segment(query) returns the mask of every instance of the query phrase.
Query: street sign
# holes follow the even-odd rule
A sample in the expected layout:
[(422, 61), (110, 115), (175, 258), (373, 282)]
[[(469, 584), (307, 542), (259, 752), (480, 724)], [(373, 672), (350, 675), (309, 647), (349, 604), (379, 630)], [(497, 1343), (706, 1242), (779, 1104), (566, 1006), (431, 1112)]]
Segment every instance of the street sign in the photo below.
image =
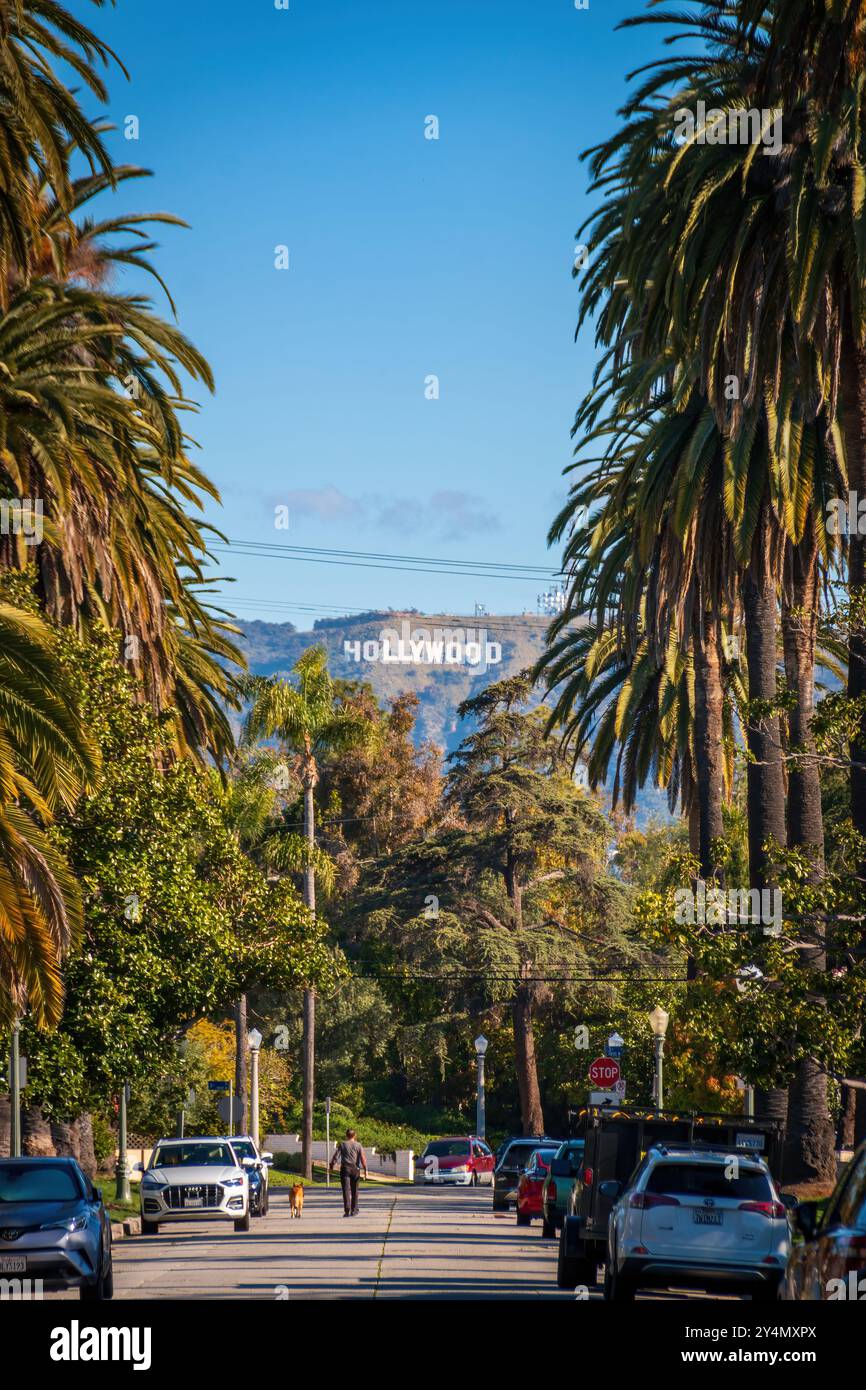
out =
[(621, 1077), (615, 1084), (614, 1091), (620, 1100), (624, 1098), (626, 1091), (626, 1081)]
[(243, 1119), (243, 1108), (241, 1100), (237, 1098), (230, 1099), (229, 1095), (220, 1095), (217, 1101), (217, 1107), (221, 1120), (227, 1125), (232, 1119), (236, 1125)]
[(208, 1089), (211, 1091), (215, 1091), (228, 1092), (231, 1088), (231, 1082), (226, 1080), (212, 1080), (208, 1082)]
[(592, 1091), (589, 1097), (589, 1104), (595, 1106), (615, 1106), (621, 1103), (619, 1096), (615, 1092), (607, 1091)]
[(620, 1078), (620, 1065), (615, 1059), (606, 1057), (598, 1057), (592, 1063), (588, 1072), (590, 1083), (599, 1088), (612, 1088)]
[(606, 1051), (606, 1056), (616, 1059), (620, 1059), (625, 1045), (624, 1040), (616, 1031), (607, 1038)]

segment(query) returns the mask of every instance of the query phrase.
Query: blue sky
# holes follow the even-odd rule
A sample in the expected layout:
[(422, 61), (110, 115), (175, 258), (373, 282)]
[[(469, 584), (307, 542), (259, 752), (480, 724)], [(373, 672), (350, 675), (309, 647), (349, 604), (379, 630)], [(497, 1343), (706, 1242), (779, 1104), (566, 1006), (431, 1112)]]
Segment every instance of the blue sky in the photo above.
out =
[[(209, 514), (234, 540), (555, 566), (544, 537), (565, 490), (560, 472), (571, 456), (570, 424), (593, 367), (592, 341), (573, 342), (578, 293), (571, 276), (575, 232), (586, 213), (586, 172), (577, 155), (612, 129), (628, 71), (651, 56), (647, 32), (613, 33), (617, 20), (640, 9), (642, 0), (590, 0), (589, 10), (575, 10), (574, 0), (293, 0), (285, 11), (269, 0), (119, 0), (116, 10), (99, 11), (79, 0), (73, 8), (113, 45), (131, 72), (131, 82), (112, 76), (109, 114), (120, 127), (130, 114), (141, 122), (138, 142), (111, 136), (115, 158), (153, 168), (156, 177), (117, 195), (124, 209), (167, 209), (187, 219), (192, 230), (161, 230), (158, 263), (176, 298), (180, 324), (212, 361), (218, 386), (194, 425), (202, 465), (222, 490), (224, 507)], [(238, 615), (310, 625), (314, 616), (381, 606), (465, 612), (478, 600), (499, 614), (534, 609), (540, 582), (419, 575), (234, 555), (226, 562)], [(275, 507), (289, 507), (289, 531), (275, 529)], [(289, 247), (289, 270), (275, 269), (275, 247)], [(425, 379), (439, 377), (439, 400), (425, 399)], [(439, 121), (439, 140), (424, 139), (428, 116)]]

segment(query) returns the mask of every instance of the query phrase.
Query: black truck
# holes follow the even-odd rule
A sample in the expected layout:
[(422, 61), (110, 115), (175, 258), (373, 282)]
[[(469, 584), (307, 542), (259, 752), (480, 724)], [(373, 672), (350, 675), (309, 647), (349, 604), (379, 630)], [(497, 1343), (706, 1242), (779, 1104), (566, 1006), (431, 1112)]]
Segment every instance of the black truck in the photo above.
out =
[(648, 1108), (589, 1106), (569, 1113), (569, 1128), (574, 1137), (585, 1139), (583, 1155), (573, 1186), (570, 1214), (566, 1216), (561, 1230), (557, 1268), (557, 1285), (565, 1290), (596, 1283), (597, 1266), (605, 1262), (607, 1250), (608, 1218), (614, 1201), (600, 1193), (600, 1184), (611, 1178), (625, 1185), (649, 1148), (656, 1143), (719, 1149), (732, 1153), (748, 1153), (765, 1159), (774, 1178), (780, 1179), (785, 1132), (781, 1122), (742, 1115), (661, 1111)]

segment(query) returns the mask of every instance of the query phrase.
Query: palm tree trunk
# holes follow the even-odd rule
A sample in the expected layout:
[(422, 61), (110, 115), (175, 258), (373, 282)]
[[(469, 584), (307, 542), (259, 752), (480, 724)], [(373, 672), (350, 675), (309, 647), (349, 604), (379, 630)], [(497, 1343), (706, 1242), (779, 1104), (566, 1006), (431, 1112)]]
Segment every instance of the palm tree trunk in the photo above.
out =
[(235, 1006), (235, 1096), (240, 1105), (240, 1113), (237, 1133), (244, 1134), (248, 1133), (248, 1061), (247, 1038), (248, 1027), (247, 1018), (247, 996), (243, 993)]
[(782, 632), (786, 677), (789, 690), (796, 695), (796, 703), (788, 714), (789, 744), (803, 755), (791, 763), (788, 780), (788, 846), (804, 848), (815, 865), (815, 878), (823, 878), (824, 840), (820, 782), (812, 728), (818, 597), (818, 550), (812, 524), (798, 546), (787, 542), (782, 600)]
[[(770, 889), (776, 887), (767, 846), (769, 841), (786, 844), (785, 795), (779, 717), (777, 713), (761, 712), (747, 719), (746, 740), (750, 756), (747, 771), (747, 804), (750, 889)], [(750, 701), (774, 703), (777, 697), (776, 660), (776, 587), (770, 560), (772, 541), (766, 502), (760, 524), (756, 530), (752, 561), (744, 574), (742, 583)], [(756, 1091), (756, 1114), (787, 1121), (788, 1099), (787, 1087)]]
[[(849, 488), (856, 494), (859, 501), (866, 498), (866, 348), (857, 346), (856, 330), (849, 328), (842, 354), (840, 414), (844, 439)], [(866, 714), (860, 721), (857, 735), (850, 746), (851, 770), (850, 777), (852, 821), (860, 836), (866, 837)], [(853, 621), (850, 634), (847, 694), (853, 701), (866, 693), (866, 624), (862, 619)], [(848, 543), (848, 578), (849, 598), (853, 600), (866, 584), (866, 536), (860, 535), (855, 522)], [(860, 874), (866, 876), (866, 863), (861, 863)]]
[(722, 812), (723, 790), (723, 698), (720, 656), (720, 623), (717, 615), (705, 615), (704, 623), (698, 625), (694, 640), (695, 678), (695, 751), (699, 812), (699, 859), (701, 876), (705, 881), (714, 878), (713, 841), (722, 838), (724, 831)]
[[(776, 887), (766, 846), (771, 839), (783, 846), (786, 842), (784, 777), (778, 713), (763, 713), (747, 719), (746, 738), (750, 757), (747, 770), (748, 844), (749, 852), (750, 887), (760, 889)], [(771, 541), (765, 524), (759, 528), (755, 560), (743, 578), (743, 596), (746, 625), (749, 701), (775, 702), (777, 695), (776, 662), (776, 586), (765, 554)]]
[[(305, 988), (303, 1002), (302, 1068), (303, 1092), (302, 1147), (304, 1177), (312, 1180), (312, 1162), (315, 1056), (315, 1020), (316, 998), (314, 990)], [(315, 846), (314, 766), (304, 772), (304, 834), (311, 856)], [(315, 872), (311, 861), (304, 869), (304, 901), (309, 910), (316, 913)]]
[(840, 1109), (836, 1140), (836, 1146), (839, 1151), (850, 1150), (854, 1147), (856, 1105), (857, 1089), (843, 1084), (841, 1088)]
[[(804, 849), (812, 863), (811, 881), (818, 882), (824, 874), (824, 841), (820, 783), (811, 726), (814, 700), (814, 674), (818, 595), (818, 551), (814, 529), (811, 524), (799, 545), (786, 544), (785, 569), (782, 596), (782, 634), (787, 685), (797, 699), (788, 716), (789, 746), (802, 754), (802, 760), (792, 762), (789, 774), (788, 819), (788, 847)], [(834, 1128), (828, 1102), (827, 1077), (814, 1056), (802, 1059), (789, 1091), (786, 1179), (790, 1182), (831, 1181), (835, 1176), (835, 1149)], [(824, 973), (827, 961), (821, 934), (814, 943), (799, 953), (803, 969)]]
[(528, 1135), (544, 1135), (544, 1120), (539, 1086), (532, 1011), (532, 984), (525, 978), (530, 968), (529, 963), (521, 965), (521, 981), (512, 1007), (516, 1068), (523, 1132)]

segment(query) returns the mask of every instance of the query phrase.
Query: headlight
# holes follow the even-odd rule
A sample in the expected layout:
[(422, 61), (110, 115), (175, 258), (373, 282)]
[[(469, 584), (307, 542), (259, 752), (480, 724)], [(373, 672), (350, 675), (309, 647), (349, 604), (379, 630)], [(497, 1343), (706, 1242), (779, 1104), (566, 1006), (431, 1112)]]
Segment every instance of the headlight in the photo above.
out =
[(68, 1232), (75, 1232), (84, 1229), (87, 1223), (87, 1216), (83, 1213), (70, 1218), (47, 1223), (40, 1226), (40, 1231), (45, 1231), (62, 1230)]
[(457, 1165), (453, 1167), (451, 1171), (455, 1173), (465, 1173), (469, 1170), (468, 1165), (464, 1164), (465, 1165)]
[(153, 1176), (145, 1175), (142, 1180), (141, 1187), (146, 1188), (151, 1191), (160, 1190), (165, 1190), (167, 1184), (159, 1180)]
[(243, 1186), (244, 1180), (243, 1178), (232, 1178), (223, 1180), (222, 1185), (225, 1187), (239, 1187)]

